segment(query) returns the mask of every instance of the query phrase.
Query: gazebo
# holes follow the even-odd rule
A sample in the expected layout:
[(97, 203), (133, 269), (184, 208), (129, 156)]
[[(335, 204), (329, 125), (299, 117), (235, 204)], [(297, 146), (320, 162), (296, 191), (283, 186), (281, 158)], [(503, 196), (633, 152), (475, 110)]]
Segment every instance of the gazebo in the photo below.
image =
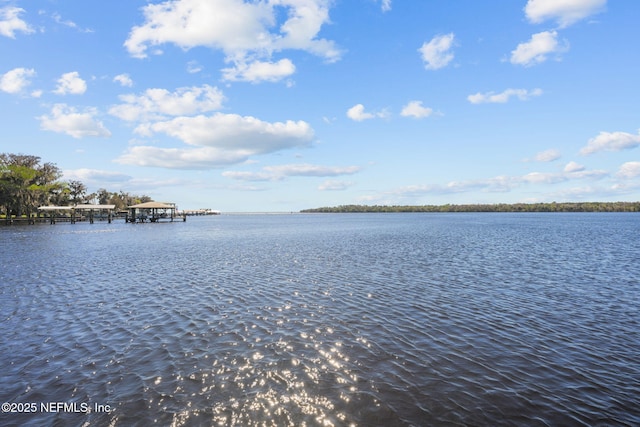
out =
[[(167, 219), (171, 221), (178, 217), (177, 212), (177, 206), (173, 203), (168, 203), (152, 202), (154, 201), (133, 205), (128, 207), (128, 211), (126, 221), (131, 223), (148, 221), (153, 222), (157, 222), (163, 219)], [(186, 216), (182, 215), (183, 221), (186, 221)]]

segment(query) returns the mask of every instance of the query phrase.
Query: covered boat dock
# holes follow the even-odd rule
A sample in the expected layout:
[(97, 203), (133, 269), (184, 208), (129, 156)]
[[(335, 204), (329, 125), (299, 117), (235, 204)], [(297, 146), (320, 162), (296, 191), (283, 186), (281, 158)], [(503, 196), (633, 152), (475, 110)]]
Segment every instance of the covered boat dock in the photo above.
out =
[(172, 203), (147, 202), (130, 206), (129, 206), (126, 218), (126, 222), (134, 223), (139, 222), (158, 222), (162, 220), (168, 220), (172, 222), (176, 219), (180, 218), (184, 221), (186, 221), (186, 215), (182, 214), (178, 216), (176, 204)]
[(69, 221), (72, 223), (88, 219), (90, 223), (93, 223), (96, 218), (101, 219), (105, 219), (110, 223), (112, 222), (115, 205), (111, 204), (77, 204), (79, 205), (59, 206), (42, 206), (38, 207), (39, 213), (45, 213), (48, 218), (50, 223), (54, 224), (58, 221)]

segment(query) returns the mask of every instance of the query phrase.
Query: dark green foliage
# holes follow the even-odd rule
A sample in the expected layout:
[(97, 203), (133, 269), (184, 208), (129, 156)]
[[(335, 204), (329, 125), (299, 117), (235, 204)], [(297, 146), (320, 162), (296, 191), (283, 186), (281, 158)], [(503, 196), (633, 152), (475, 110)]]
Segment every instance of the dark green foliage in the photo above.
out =
[(38, 206), (49, 203), (63, 194), (65, 185), (57, 180), (62, 176), (62, 172), (52, 163), (40, 164), (40, 158), (36, 156), (2, 153), (0, 157), (0, 210), (4, 211), (6, 218), (10, 219), (12, 215), (19, 217), (26, 215), (29, 219)]
[(498, 204), (430, 205), (411, 206), (401, 205), (343, 205), (335, 207), (325, 207), (301, 210), (302, 213), (374, 213), (421, 212), (425, 213), (444, 212), (640, 212), (640, 202), (570, 202), (554, 203), (532, 203)]
[(36, 213), (39, 206), (55, 205), (62, 206), (89, 203), (114, 204), (118, 210), (128, 206), (153, 200), (148, 196), (137, 196), (121, 191), (117, 193), (111, 193), (104, 189), (100, 189), (97, 193), (86, 194), (88, 189), (85, 184), (76, 180), (71, 180), (67, 182), (60, 181), (62, 174), (61, 170), (55, 165), (51, 163), (41, 163), (40, 157), (20, 154), (0, 153), (0, 217), (4, 216), (8, 223), (13, 218), (30, 218)]
[(94, 197), (96, 197), (99, 204), (111, 204), (115, 205), (116, 210), (120, 210), (125, 209), (129, 206), (146, 202), (153, 201), (151, 197), (144, 195), (140, 196), (136, 195), (132, 195), (127, 192), (122, 191), (118, 192), (110, 192), (105, 189), (101, 188)]

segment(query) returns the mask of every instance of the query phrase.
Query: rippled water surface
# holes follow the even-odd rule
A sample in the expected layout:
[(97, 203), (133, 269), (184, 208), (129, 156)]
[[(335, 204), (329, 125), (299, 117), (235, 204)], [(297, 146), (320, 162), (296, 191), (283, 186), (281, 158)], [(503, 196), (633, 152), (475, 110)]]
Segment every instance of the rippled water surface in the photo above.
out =
[(186, 223), (139, 224), (95, 223), (0, 227), (0, 401), (18, 404), (57, 402), (78, 404), (45, 412), (40, 405), (34, 413), (0, 413), (0, 425), (146, 426), (151, 425), (323, 426), (500, 425), (640, 425), (640, 215), (628, 214), (323, 214), (319, 215), (227, 215), (189, 219)]

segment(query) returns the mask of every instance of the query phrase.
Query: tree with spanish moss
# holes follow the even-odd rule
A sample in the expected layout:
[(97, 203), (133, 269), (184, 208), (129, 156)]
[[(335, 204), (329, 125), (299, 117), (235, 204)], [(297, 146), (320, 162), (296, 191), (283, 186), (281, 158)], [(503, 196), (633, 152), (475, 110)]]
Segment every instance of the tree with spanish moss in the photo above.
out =
[(40, 164), (41, 159), (37, 156), (19, 154), (1, 153), (0, 158), (0, 206), (4, 211), (6, 220), (11, 221), (12, 216), (30, 218), (40, 204), (48, 204), (52, 196), (64, 189), (64, 184), (58, 181), (62, 174), (58, 167), (51, 163)]

